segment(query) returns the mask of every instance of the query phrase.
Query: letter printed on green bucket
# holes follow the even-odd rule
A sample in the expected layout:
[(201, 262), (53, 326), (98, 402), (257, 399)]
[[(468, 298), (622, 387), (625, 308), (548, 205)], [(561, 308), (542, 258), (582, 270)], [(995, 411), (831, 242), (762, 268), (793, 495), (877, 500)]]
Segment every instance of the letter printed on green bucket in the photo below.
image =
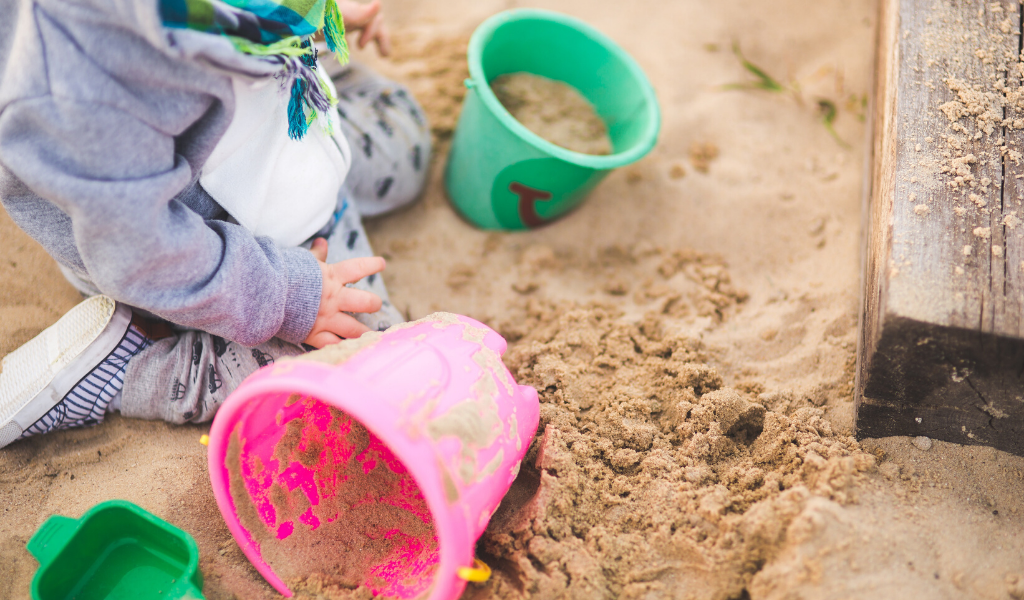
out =
[(495, 180), (491, 195), (492, 207), (496, 217), (503, 228), (515, 230), (538, 227), (567, 213), (580, 203), (594, 186), (605, 176), (608, 172), (577, 167), (553, 158), (527, 160), (511, 165), (500, 172)]

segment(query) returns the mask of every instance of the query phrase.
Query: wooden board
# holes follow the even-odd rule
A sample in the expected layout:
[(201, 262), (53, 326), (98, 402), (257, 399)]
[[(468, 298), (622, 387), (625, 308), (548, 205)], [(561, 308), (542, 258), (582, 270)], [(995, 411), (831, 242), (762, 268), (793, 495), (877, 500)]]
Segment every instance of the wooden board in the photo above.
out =
[(1011, 1), (881, 0), (869, 181), (866, 203), (866, 239), (856, 395), (858, 437), (922, 436), (966, 444), (984, 444), (1024, 455), (1024, 213), (1021, 202), (1024, 187), (1024, 104), (1018, 96), (1021, 85), (1021, 5)]

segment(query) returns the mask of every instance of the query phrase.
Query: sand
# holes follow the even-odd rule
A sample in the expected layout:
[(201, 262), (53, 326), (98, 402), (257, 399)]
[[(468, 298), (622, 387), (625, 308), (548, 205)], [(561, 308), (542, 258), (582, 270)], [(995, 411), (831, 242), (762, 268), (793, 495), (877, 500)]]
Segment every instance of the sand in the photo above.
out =
[[(240, 475), (243, 471), (238, 432), (233, 433), (226, 453), (231, 479), (230, 493), (242, 524), (260, 546), (262, 558), (291, 589), (307, 589), (313, 583), (351, 593), (364, 586), (366, 591), (391, 589), (381, 573), (390, 572), (391, 579), (403, 571), (430, 580), (436, 568), (428, 566), (419, 573), (412, 564), (437, 565), (437, 538), (425, 501), (414, 481), (405, 469), (393, 470), (396, 460), (367, 429), (340, 410), (325, 407), (316, 400), (296, 394), (288, 399), (302, 404), (305, 412), (285, 424), (285, 432), (273, 449), (274, 462), (264, 465), (258, 458), (250, 465), (254, 480), (271, 476), (275, 482), (269, 489), (259, 487), (274, 510), (273, 530), (258, 515), (254, 497)], [(313, 507), (302, 486), (289, 490), (287, 486), (295, 461), (314, 472), (319, 502)], [(329, 420), (320, 427), (316, 423), (329, 415)]]
[[(515, 235), (478, 231), (456, 216), (443, 194), (440, 159), (424, 201), (403, 212), (368, 224), (372, 243), (388, 259), (387, 282), (395, 304), (413, 319), (441, 309), (471, 316), (495, 327), (511, 340), (506, 362), (519, 378), (540, 388), (543, 423), (518, 480), (478, 547), (496, 572), (490, 583), (469, 585), (466, 598), (642, 597), (788, 599), (1024, 599), (1024, 459), (986, 448), (899, 438), (851, 441), (865, 139), (862, 99), (869, 91), (876, 8), (870, 1), (636, 2), (626, 11), (606, 0), (549, 0), (532, 4), (582, 17), (620, 42), (647, 71), (663, 105), (664, 123), (660, 143), (644, 161), (611, 174), (575, 213), (545, 228)], [(199, 542), (208, 598), (275, 598), (234, 545), (212, 500), (200, 436), (207, 428), (113, 418), (98, 428), (56, 434), (16, 444), (0, 452), (0, 563), (1, 597), (24, 598), (36, 564), (23, 545), (49, 513), (77, 515), (111, 497), (131, 500), (191, 532)], [(503, 0), (389, 1), (397, 61), (371, 64), (405, 81), (422, 98), (444, 155), (467, 74), (459, 56), (473, 27), (490, 14), (520, 4)], [(76, 296), (43, 253), (4, 218), (1, 223), (0, 353), (15, 348), (75, 304)], [(750, 79), (728, 48), (738, 40), (746, 57), (781, 81), (799, 81), (802, 97), (755, 91), (723, 91), (722, 85)], [(830, 98), (839, 109), (834, 128), (849, 149), (833, 139), (814, 109), (813, 97)], [(304, 598), (359, 596), (313, 579), (303, 587)]]
[(596, 155), (606, 155), (611, 153), (612, 145), (605, 125), (593, 106), (579, 91), (567, 84), (528, 73), (512, 73), (497, 77), (491, 83), (491, 88), (501, 104), (512, 116), (529, 130), (546, 140), (564, 148), (580, 153)]
[(605, 308), (536, 309), (534, 331), (505, 358), (521, 381), (541, 389), (543, 431), (525, 462), (536, 469), (534, 497), (519, 508), (497, 514), (482, 542), (483, 556), (503, 569), (492, 585), (499, 597), (580, 597), (605, 598), (640, 597), (650, 593), (665, 597), (739, 598), (751, 583), (752, 577), (785, 546), (790, 528), (812, 499), (827, 499), (839, 507), (855, 501), (855, 481), (875, 466), (875, 456), (860, 451), (854, 439), (834, 430), (819, 408), (779, 406), (770, 398), (727, 387), (693, 338), (668, 331), (654, 314), (636, 324)]

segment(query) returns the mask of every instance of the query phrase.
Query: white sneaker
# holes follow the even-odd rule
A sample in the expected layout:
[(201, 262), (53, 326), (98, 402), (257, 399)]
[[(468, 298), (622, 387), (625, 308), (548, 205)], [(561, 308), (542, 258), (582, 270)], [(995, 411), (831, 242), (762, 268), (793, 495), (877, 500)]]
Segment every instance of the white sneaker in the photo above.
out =
[[(85, 401), (76, 395), (75, 400), (68, 398), (70, 392), (87, 383), (86, 379), (110, 360), (128, 333), (132, 315), (131, 308), (100, 294), (81, 302), (58, 321), (27, 343), (4, 357), (0, 366), (0, 449), (22, 437), (59, 428), (94, 423), (101, 420), (104, 412), (111, 396), (120, 390), (120, 385), (111, 393), (86, 395)], [(117, 383), (123, 384), (123, 373), (128, 361), (122, 357), (119, 369), (120, 379)], [(110, 388), (105, 382), (102, 388)]]

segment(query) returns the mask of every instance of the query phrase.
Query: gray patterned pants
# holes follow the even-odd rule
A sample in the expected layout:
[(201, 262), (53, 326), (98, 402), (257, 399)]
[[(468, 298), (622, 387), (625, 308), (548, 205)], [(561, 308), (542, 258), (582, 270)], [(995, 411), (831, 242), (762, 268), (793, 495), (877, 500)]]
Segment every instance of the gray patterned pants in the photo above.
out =
[[(379, 215), (407, 205), (417, 199), (425, 186), (430, 155), (430, 132), (421, 109), (406, 88), (356, 64), (336, 75), (341, 127), (352, 148), (352, 163), (334, 218), (317, 236), (329, 240), (327, 263), (373, 255), (362, 222), (362, 217)], [(248, 375), (282, 357), (304, 353), (303, 348), (275, 339), (250, 348), (198, 330), (178, 330), (173, 335), (157, 340), (133, 358), (127, 368), (119, 406), (123, 415), (134, 418), (159, 419), (176, 423), (209, 421), (224, 400)], [(380, 275), (371, 275), (353, 286), (376, 293), (384, 302), (378, 313), (353, 315), (373, 330), (382, 330), (405, 319), (391, 304)]]

